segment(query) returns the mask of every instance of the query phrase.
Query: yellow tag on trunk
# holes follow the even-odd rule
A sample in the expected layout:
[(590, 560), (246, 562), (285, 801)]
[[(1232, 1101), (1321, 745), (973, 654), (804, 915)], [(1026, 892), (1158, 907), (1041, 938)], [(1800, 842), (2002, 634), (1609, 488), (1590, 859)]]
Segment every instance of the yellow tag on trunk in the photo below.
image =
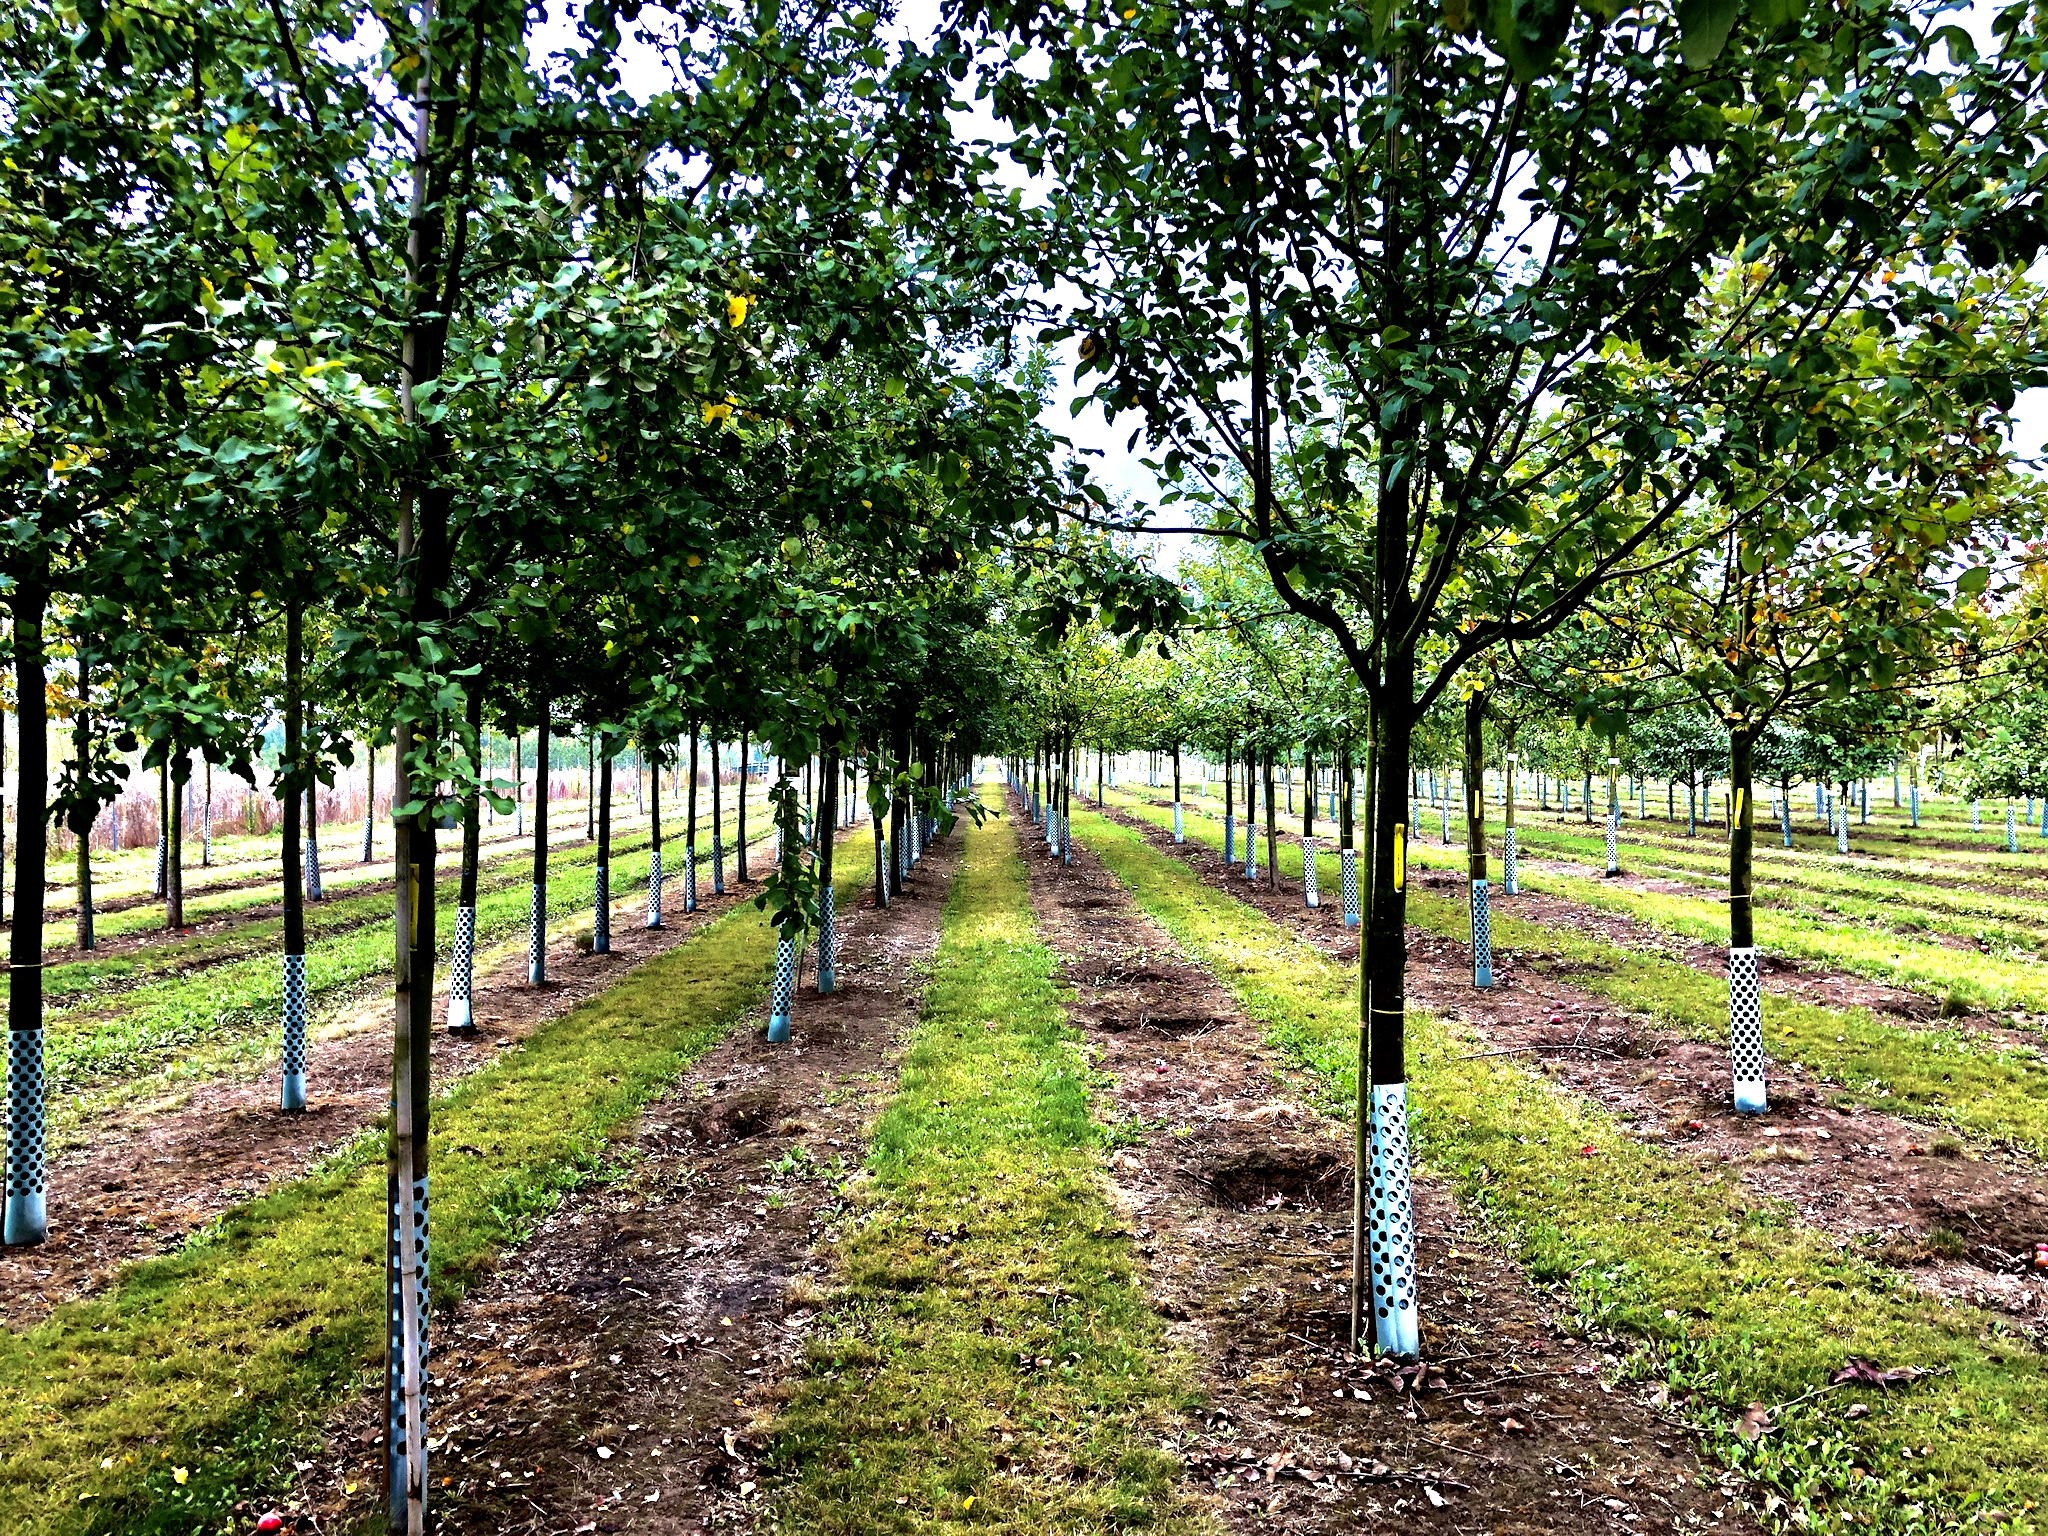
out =
[(1394, 830), (1393, 869), (1393, 888), (1397, 893), (1405, 889), (1405, 849), (1406, 827), (1405, 823), (1396, 823)]

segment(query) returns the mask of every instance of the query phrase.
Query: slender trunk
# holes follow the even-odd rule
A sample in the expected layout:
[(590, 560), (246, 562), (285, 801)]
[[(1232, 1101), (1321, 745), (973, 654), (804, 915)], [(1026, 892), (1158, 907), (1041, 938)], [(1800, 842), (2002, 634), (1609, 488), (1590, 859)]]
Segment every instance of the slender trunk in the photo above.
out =
[(1277, 890), (1279, 885), (1277, 850), (1277, 808), (1275, 796), (1275, 762), (1273, 753), (1269, 747), (1262, 755), (1263, 767), (1263, 786), (1265, 802), (1265, 837), (1267, 852), (1269, 888)]
[(19, 750), (19, 785), (15, 863), (16, 912), (9, 945), (8, 1002), (10, 1045), (8, 1072), (8, 1146), (3, 1240), (9, 1245), (41, 1243), (47, 1235), (42, 941), (47, 873), (47, 707), (44, 640), (45, 592), (39, 584), (17, 578), (11, 601)]
[(296, 597), (286, 604), (286, 622), (281, 815), (283, 899), (283, 999), (280, 1108), (293, 1112), (305, 1107), (306, 1051), (305, 937), (304, 916), (305, 892), (301, 842), (304, 799), (297, 786), (303, 749), (302, 610)]
[(543, 698), (539, 705), (536, 727), (536, 787), (529, 923), (529, 985), (538, 986), (546, 983), (546, 940), (548, 829), (548, 793), (550, 777), (550, 700)]
[[(473, 1000), (473, 971), (482, 795), (479, 783), (464, 797), (459, 896), (450, 966), (447, 1024), (450, 1034), (469, 1035), (475, 1032)], [(466, 703), (466, 737), (481, 776), (486, 761), (481, 722), (482, 688), (472, 684)]]
[(1226, 738), (1224, 773), (1225, 797), (1224, 813), (1225, 833), (1224, 856), (1227, 874), (1235, 855), (1235, 766), (1234, 743)]
[(712, 814), (713, 894), (724, 894), (724, 853), (722, 837), (722, 772), (721, 745), (715, 736), (709, 739), (709, 768)]
[(689, 777), (686, 793), (685, 894), (685, 912), (695, 912), (697, 905), (695, 863), (698, 832), (699, 735), (694, 721), (689, 735), (688, 756)]
[(1738, 727), (1731, 732), (1731, 764), (1729, 868), (1730, 952), (1729, 958), (1731, 1062), (1736, 1110), (1760, 1114), (1766, 1107), (1765, 1063), (1761, 1022), (1760, 980), (1753, 925), (1753, 749), (1758, 732), (1752, 727)]
[[(905, 795), (892, 793), (889, 854), (890, 872), (889, 884), (892, 892), (899, 891), (908, 872), (905, 835), (910, 809)], [(908, 770), (910, 759), (910, 740), (908, 715), (899, 709), (893, 722), (891, 744), (892, 766), (899, 774)]]
[(375, 801), (375, 760), (376, 752), (373, 740), (365, 740), (366, 757), (365, 775), (366, 801), (364, 815), (364, 829), (361, 862), (367, 864), (372, 861), (374, 845)]
[(873, 893), (877, 909), (887, 909), (889, 894), (885, 827), (883, 811), (874, 804), (873, 797), (875, 779), (873, 767), (877, 747), (870, 747), (870, 814), (874, 852)]
[[(76, 915), (76, 947), (82, 952), (95, 948), (94, 915), (90, 838), (96, 815), (96, 802), (81, 802), (81, 809), (71, 817), (71, 829), (77, 837), (76, 872), (78, 891)], [(92, 741), (89, 702), (89, 672), (82, 658), (79, 670), (80, 706), (74, 729), (74, 744), (77, 767), (77, 781), (81, 792), (86, 788)]]
[[(1371, 900), (1364, 945), (1364, 972), (1370, 996), (1369, 1061), (1374, 1171), (1372, 1265), (1375, 1336), (1380, 1348), (1400, 1356), (1418, 1351), (1411, 1202), (1406, 1141), (1405, 1003), (1407, 826), (1400, 820), (1383, 820), (1375, 829)], [(1388, 652), (1379, 724), (1380, 795), (1397, 802), (1408, 775), (1412, 745), (1415, 656), (1396, 648)]]
[[(159, 765), (158, 804), (159, 822), (154, 896), (168, 901), (168, 861), (170, 800), (169, 765), (167, 759)], [(165, 925), (170, 926), (167, 906)]]
[[(182, 845), (184, 826), (184, 803), (189, 780), (189, 766), (184, 775), (173, 774), (168, 805), (168, 829), (166, 891), (166, 928), (175, 931), (183, 929)], [(186, 762), (181, 752), (177, 758), (181, 766)]]
[(1311, 750), (1305, 745), (1303, 751), (1303, 839), (1313, 838), (1314, 833), (1314, 819), (1316, 792), (1316, 783)]
[(1466, 701), (1464, 728), (1464, 762), (1468, 880), (1468, 910), (1474, 986), (1481, 988), (1491, 987), (1490, 897), (1484, 810), (1484, 733), (1485, 693), (1475, 688)]
[(594, 840), (595, 802), (594, 784), (595, 772), (595, 739), (586, 727), (586, 841)]
[(610, 902), (609, 885), (611, 830), (611, 806), (613, 783), (613, 758), (610, 740), (607, 736), (599, 746), (592, 744), (599, 758), (596, 827), (597, 855), (595, 873), (592, 953), (608, 953), (610, 949)]
[[(649, 743), (643, 743), (636, 764), (636, 794), (644, 793), (650, 829), (650, 877), (647, 927), (658, 929), (663, 926), (662, 893), (664, 874), (662, 866), (662, 838), (660, 796), (660, 753)], [(643, 771), (651, 755), (653, 770), (651, 775)]]
[(211, 867), (211, 761), (207, 760), (203, 767), (202, 840), (202, 867)]
[(829, 993), (836, 988), (836, 938), (834, 876), (834, 858), (839, 811), (839, 787), (840, 765), (836, 751), (827, 750), (820, 757), (818, 769), (818, 804), (814, 820), (814, 833), (817, 843), (820, 915), (817, 988), (820, 993)]

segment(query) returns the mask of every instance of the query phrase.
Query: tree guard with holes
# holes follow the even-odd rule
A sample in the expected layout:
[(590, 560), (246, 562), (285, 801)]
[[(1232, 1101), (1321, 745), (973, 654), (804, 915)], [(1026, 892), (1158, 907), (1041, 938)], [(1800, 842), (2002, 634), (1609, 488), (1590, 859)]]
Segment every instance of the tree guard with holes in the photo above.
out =
[(766, 1036), (769, 1043), (784, 1043), (790, 1039), (795, 981), (796, 958), (794, 937), (786, 930), (778, 933), (776, 966), (771, 1003), (771, 1013)]
[(1316, 840), (1312, 837), (1303, 837), (1301, 841), (1303, 868), (1304, 899), (1306, 907), (1313, 909), (1320, 905), (1316, 862)]
[(449, 975), (449, 997), (447, 1009), (447, 1028), (453, 1034), (469, 1034), (474, 1032), (473, 1000), (472, 996), (475, 929), (475, 907), (462, 906), (457, 908)]
[(1370, 1295), (1379, 1352), (1398, 1358), (1415, 1358), (1419, 1353), (1419, 1320), (1417, 1300), (1415, 1239), (1406, 1116), (1405, 1082), (1375, 1084), (1371, 1091), (1371, 1176), (1370, 1197), (1371, 1253)]

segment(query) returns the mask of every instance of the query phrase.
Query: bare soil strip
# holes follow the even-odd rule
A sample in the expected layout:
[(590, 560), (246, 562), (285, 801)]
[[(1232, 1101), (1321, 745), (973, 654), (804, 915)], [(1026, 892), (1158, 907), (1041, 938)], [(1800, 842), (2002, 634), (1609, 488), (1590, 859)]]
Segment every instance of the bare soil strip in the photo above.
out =
[(1181, 1346), (1198, 1362), (1210, 1403), (1203, 1427), (1173, 1449), (1211, 1490), (1232, 1530), (1341, 1533), (1396, 1520), (1416, 1530), (1518, 1532), (1754, 1529), (1734, 1501), (1735, 1481), (1704, 1465), (1691, 1433), (1631, 1387), (1610, 1387), (1601, 1368), (1615, 1364), (1563, 1330), (1543, 1296), (1462, 1217), (1444, 1188), (1425, 1178), (1417, 1187), (1426, 1366), (1418, 1371), (1360, 1359), (1348, 1349), (1351, 1130), (1304, 1107), (1304, 1094), (1224, 989), (1190, 962), (1083, 847), (1068, 870), (1037, 853), (1030, 859), (1033, 900), (1042, 931), (1077, 994), (1073, 1012), (1112, 1081), (1105, 1094), (1130, 1143), (1108, 1165), (1148, 1266), (1148, 1287)]
[[(434, 1476), (445, 1536), (573, 1536), (579, 1533), (681, 1533), (750, 1528), (764, 1434), (802, 1354), (830, 1261), (817, 1252), (840, 1208), (840, 1186), (864, 1161), (868, 1128), (896, 1080), (898, 1044), (913, 1023), (960, 845), (935, 842), (904, 893), (883, 913), (867, 903), (841, 917), (837, 991), (800, 990), (790, 1044), (768, 1046), (758, 1015), (705, 1055), (611, 1150), (619, 1174), (574, 1194), (451, 1313), (436, 1317)], [(380, 1475), (380, 1393), (366, 1390), (331, 1425), (328, 1452), (304, 1483), (316, 1515), (305, 1528), (348, 1528), (373, 1513)]]
[[(1410, 999), (1473, 1030), (1482, 1049), (1528, 1056), (1558, 1082), (1615, 1114), (1640, 1139), (1659, 1142), (1700, 1168), (1737, 1171), (1757, 1197), (1787, 1201), (1803, 1221), (1857, 1243), (1931, 1293), (1998, 1308), (2042, 1331), (2048, 1323), (2048, 1275), (2031, 1267), (2035, 1243), (2048, 1241), (2048, 1178), (2018, 1153), (1975, 1149), (1920, 1125), (1853, 1102), (1794, 1063), (1773, 1062), (1771, 1112), (1759, 1117), (1733, 1112), (1725, 1051), (1677, 1034), (1571, 983), (1566, 967), (1496, 948), (1492, 989), (1472, 988), (1468, 947), (1412, 927), (1408, 934)], [(1110, 817), (1145, 834), (1152, 846), (1180, 858), (1213, 886), (1260, 909), (1300, 937), (1350, 965), (1358, 961), (1358, 939), (1334, 904), (1307, 909), (1297, 881), (1250, 884), (1208, 848), (1174, 844), (1165, 830), (1112, 809)], [(1563, 902), (1547, 917), (1526, 894), (1506, 899), (1519, 916), (1578, 927), (1584, 910)], [(1417, 872), (1417, 883), (1439, 895), (1461, 898), (1463, 881), (1448, 872)]]

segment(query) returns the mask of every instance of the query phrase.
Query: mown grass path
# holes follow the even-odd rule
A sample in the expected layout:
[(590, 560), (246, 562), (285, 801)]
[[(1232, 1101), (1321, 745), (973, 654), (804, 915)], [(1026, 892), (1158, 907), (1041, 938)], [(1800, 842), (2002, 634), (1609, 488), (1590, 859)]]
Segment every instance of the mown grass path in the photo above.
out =
[(1176, 1487), (1176, 1463), (1156, 1449), (1162, 1428), (1186, 1404), (1188, 1373), (1166, 1354), (1161, 1327), (1140, 1290), (1128, 1235), (1118, 1230), (1098, 1167), (1103, 1135), (1091, 1115), (1092, 1071), (1079, 1036), (1067, 1021), (1054, 957), (1037, 936), (1014, 829), (995, 819), (971, 831), (898, 1092), (876, 1127), (859, 1208), (838, 1243), (842, 1295), (811, 1347), (809, 1371), (778, 1423), (772, 1456), (787, 1478), (777, 1500), (779, 1529), (844, 1536), (913, 1531), (1203, 1531), (1211, 1526)]
[[(313, 1444), (328, 1409), (380, 1355), (384, 1169), (374, 1136), (311, 1174), (234, 1210), (180, 1253), (137, 1265), (103, 1294), (58, 1308), (42, 1325), (0, 1339), (0, 1529), (16, 1534), (217, 1530), (238, 1498), (289, 1481), (292, 1458)], [(609, 1135), (745, 1014), (763, 992), (774, 948), (766, 917), (743, 904), (457, 1084), (435, 1103), (432, 1242), (436, 1306), (452, 1301), (496, 1250), (518, 1239), (568, 1189), (603, 1166)], [(866, 874), (858, 860), (842, 865), (841, 898), (855, 901)]]
[[(1563, 1286), (1587, 1326), (1628, 1342), (1628, 1370), (1668, 1382), (1675, 1400), (1690, 1392), (1716, 1452), (1759, 1482), (1767, 1514), (1814, 1531), (1929, 1531), (1998, 1510), (2016, 1532), (2040, 1529), (2030, 1511), (2048, 1496), (2048, 1416), (2039, 1412), (2048, 1374), (2039, 1346), (1990, 1313), (1933, 1300), (1720, 1178), (1705, 1177), (1535, 1074), (1497, 1060), (1468, 1059), (1472, 1043), (1427, 1015), (1410, 1013), (1411, 1126), (1423, 1161), (1452, 1182), (1463, 1202), (1488, 1215), (1533, 1274)], [(1318, 1076), (1334, 1112), (1343, 1112), (1355, 1092), (1356, 975), (1148, 844), (1142, 833), (1077, 809), (1073, 830), (1132, 891), (1144, 909), (1230, 990), (1275, 1045)], [(1940, 1373), (1905, 1390), (1829, 1392), (1829, 1376), (1852, 1357)], [(1747, 1439), (1736, 1430), (1746, 1404), (1773, 1409), (1770, 1431)]]

